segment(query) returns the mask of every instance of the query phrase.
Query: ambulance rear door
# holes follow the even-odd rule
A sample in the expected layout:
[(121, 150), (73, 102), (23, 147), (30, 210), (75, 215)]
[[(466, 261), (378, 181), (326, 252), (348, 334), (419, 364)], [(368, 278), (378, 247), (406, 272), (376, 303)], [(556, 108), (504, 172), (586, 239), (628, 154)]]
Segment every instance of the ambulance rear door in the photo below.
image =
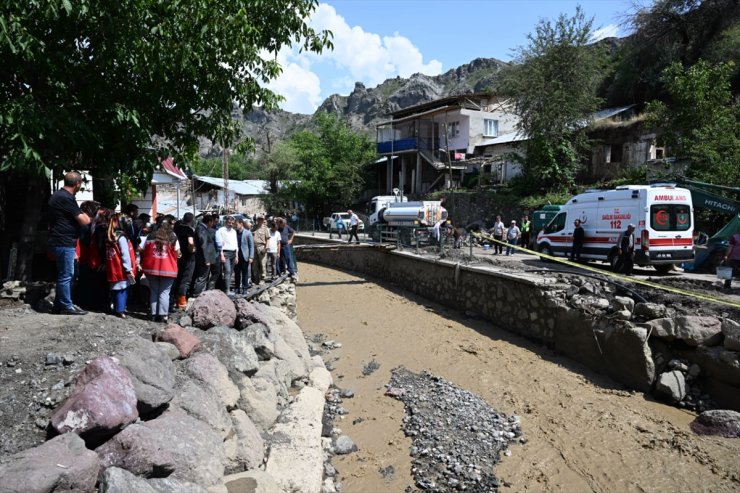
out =
[(668, 187), (649, 190), (647, 199), (645, 224), (640, 233), (640, 247), (636, 252), (636, 261), (643, 265), (680, 263), (693, 258), (693, 212), (690, 192), (684, 189)]

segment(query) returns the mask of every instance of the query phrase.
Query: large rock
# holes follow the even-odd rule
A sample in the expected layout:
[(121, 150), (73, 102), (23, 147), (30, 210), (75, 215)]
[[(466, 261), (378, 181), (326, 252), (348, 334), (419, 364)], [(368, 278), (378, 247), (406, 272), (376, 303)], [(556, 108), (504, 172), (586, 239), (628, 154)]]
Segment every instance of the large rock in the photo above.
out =
[(661, 304), (646, 302), (648, 303), (636, 303), (634, 306), (634, 315), (638, 317), (642, 317), (648, 320), (652, 319), (665, 317), (667, 313), (667, 310), (665, 306)]
[(253, 470), (225, 476), (223, 481), (227, 489), (228, 493), (283, 493), (284, 491), (278, 485), (272, 476), (265, 472), (260, 470)]
[(186, 379), (178, 386), (175, 397), (170, 404), (170, 409), (180, 409), (195, 418), (209, 425), (223, 439), (229, 436), (232, 431), (231, 421), (226, 408), (216, 392), (212, 388), (205, 384), (191, 379)]
[(304, 493), (320, 493), (323, 477), (323, 453), (321, 437), (322, 424), (321, 423), (325, 401), (324, 393), (312, 387), (305, 387), (300, 392), (297, 398), (283, 414), (280, 421), (273, 427), (273, 437), (280, 437), (280, 440), (273, 440), (268, 458), (266, 470), (276, 481), (284, 491), (300, 491)]
[(701, 413), (690, 425), (691, 429), (697, 434), (706, 435), (717, 435), (729, 438), (740, 438), (740, 412), (729, 410), (711, 410)]
[(648, 392), (655, 378), (655, 366), (650, 348), (647, 341), (647, 332), (644, 328), (635, 327), (628, 322), (621, 322), (615, 321), (603, 334), (602, 348), (609, 375), (632, 388)]
[(119, 357), (122, 365), (126, 367), (132, 375), (140, 414), (145, 416), (160, 408), (170, 402), (174, 395), (175, 379), (175, 367), (170, 358), (152, 342), (140, 337), (133, 337), (124, 341)]
[(248, 339), (242, 332), (228, 327), (220, 326), (209, 330), (202, 335), (202, 341), (205, 347), (217, 357), (226, 367), (231, 372), (241, 373), (250, 376), (255, 374), (259, 368), (259, 360), (255, 351)]
[(157, 340), (170, 343), (178, 349), (181, 358), (187, 358), (193, 350), (197, 349), (201, 344), (200, 340), (179, 325), (175, 324), (170, 324), (162, 331), (157, 336)]
[(25, 450), (4, 459), (4, 463), (0, 467), (0, 491), (7, 493), (40, 493), (70, 491), (86, 492), (94, 490), (97, 481), (100, 464), (98, 457), (93, 451), (87, 449), (83, 440), (75, 433), (68, 433), (54, 438), (37, 447)]
[(721, 330), (724, 337), (724, 342), (723, 344), (726, 349), (732, 351), (740, 351), (740, 323), (737, 322), (728, 318), (723, 318), (721, 325)]
[(245, 376), (241, 376), (236, 382), (240, 390), (240, 399), (238, 403), (239, 408), (245, 411), (254, 424), (262, 431), (268, 431), (277, 419), (279, 406), (277, 392), (274, 386), (266, 380), (262, 379), (251, 379)]
[(207, 488), (220, 482), (224, 472), (224, 457), (222, 439), (206, 424), (181, 412), (175, 411), (168, 411), (156, 419), (139, 424), (131, 424), (96, 450), (104, 467), (120, 467), (140, 476), (149, 477), (161, 477), (192, 482)]
[(655, 388), (656, 392), (670, 400), (672, 402), (679, 402), (685, 398), (686, 394), (686, 383), (683, 373), (677, 370), (663, 373), (658, 377)]
[(155, 489), (150, 486), (144, 478), (137, 476), (126, 470), (116, 467), (109, 467), (102, 473), (99, 488), (99, 493), (128, 493), (132, 492), (143, 493), (158, 493)]
[(59, 433), (73, 432), (92, 442), (96, 442), (116, 433), (121, 427), (136, 420), (138, 416), (136, 395), (133, 382), (128, 370), (111, 357), (103, 356), (91, 361), (77, 378), (72, 394), (54, 414), (51, 419), (51, 426)]
[(325, 393), (331, 386), (333, 382), (331, 374), (325, 367), (314, 367), (309, 375), (309, 384), (312, 386)]
[(147, 480), (148, 484), (158, 493), (207, 493), (207, 490), (200, 486), (192, 482), (182, 481), (170, 478), (153, 478)]
[(235, 327), (239, 329), (244, 329), (253, 324), (261, 324), (264, 326), (269, 327), (273, 326), (276, 322), (274, 317), (270, 311), (264, 310), (265, 305), (248, 301), (244, 299), (237, 299), (234, 303), (236, 310), (236, 323)]
[(188, 309), (188, 314), (191, 318), (194, 326), (203, 329), (219, 326), (233, 327), (236, 319), (236, 309), (234, 303), (226, 294), (219, 290), (210, 290), (202, 293), (194, 299), (191, 305)]
[(271, 359), (273, 360), (260, 362), (260, 369), (252, 378), (253, 380), (264, 379), (273, 385), (278, 395), (280, 403), (283, 404), (287, 402), (289, 398), (289, 389), (292, 383), (292, 375), (288, 364), (284, 361), (277, 359)]
[(652, 335), (671, 341), (678, 339), (684, 342), (690, 346), (696, 346), (701, 345), (710, 346), (718, 344), (721, 340), (722, 336), (721, 322), (717, 317), (703, 316), (681, 316), (673, 318), (662, 318), (649, 321), (640, 325), (650, 330), (652, 328)]
[(710, 347), (700, 346), (695, 349), (694, 354), (696, 359), (695, 361), (702, 368), (704, 375), (736, 387), (740, 387), (740, 352), (730, 351), (721, 346)]
[[(303, 332), (296, 322), (291, 319), (277, 308), (262, 305), (262, 310), (272, 314), (277, 322), (275, 325), (269, 325), (271, 334), (278, 333), (294, 352), (300, 361), (302, 367), (301, 374), (293, 379), (305, 377), (312, 366), (310, 359), (311, 359), (306, 341)], [(278, 352), (276, 346), (276, 357), (283, 359)]]
[(243, 329), (242, 332), (251, 345), (252, 345), (260, 360), (266, 361), (275, 357), (275, 351), (274, 344), (269, 339), (269, 331), (268, 327), (260, 323), (254, 323)]
[(620, 311), (625, 310), (630, 312), (634, 311), (635, 305), (633, 298), (617, 296), (612, 300), (612, 305), (615, 311)]
[(234, 432), (224, 443), (224, 447), (226, 459), (226, 473), (230, 474), (258, 468), (262, 465), (265, 451), (265, 444), (258, 429), (243, 410), (235, 410), (230, 413)]
[(224, 407), (231, 409), (235, 408), (240, 396), (239, 389), (230, 379), (227, 368), (211, 353), (201, 352), (193, 356), (182, 365), (185, 374), (211, 388), (221, 401)]

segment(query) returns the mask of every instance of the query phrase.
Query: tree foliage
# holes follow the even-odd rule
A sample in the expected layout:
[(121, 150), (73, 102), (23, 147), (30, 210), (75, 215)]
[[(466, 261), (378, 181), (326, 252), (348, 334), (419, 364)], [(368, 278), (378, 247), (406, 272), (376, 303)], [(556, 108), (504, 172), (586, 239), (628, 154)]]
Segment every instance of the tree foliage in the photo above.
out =
[[(266, 176), (258, 162), (254, 158), (247, 156), (245, 153), (237, 152), (228, 154), (229, 179), (242, 180), (256, 179), (257, 180), (266, 179)], [(192, 172), (196, 175), (200, 176), (223, 177), (223, 171), (224, 157), (218, 157), (200, 158), (191, 161), (190, 166)]]
[(662, 98), (666, 93), (662, 80), (662, 73), (670, 64), (677, 62), (687, 66), (693, 65), (701, 58), (711, 62), (735, 60), (736, 66), (731, 79), (736, 90), (740, 85), (740, 17), (740, 6), (737, 0), (655, 0), (647, 6), (637, 8), (628, 19), (634, 33), (624, 40), (617, 53), (614, 72), (605, 90), (605, 94), (610, 105), (626, 104)]
[(526, 146), (527, 156), (524, 163), (524, 171), (533, 187), (558, 188), (567, 187), (572, 184), (579, 165), (578, 151), (585, 145), (585, 134), (582, 130), (590, 114), (598, 109), (600, 102), (596, 92), (603, 75), (606, 53), (597, 46), (590, 46), (593, 20), (586, 17), (582, 9), (578, 7), (573, 18), (561, 14), (555, 22), (541, 19), (534, 32), (527, 35), (528, 45), (517, 49), (515, 61), (502, 76), (501, 93), (511, 97), (514, 111), (520, 119), (518, 129), (530, 137)]
[(353, 131), (335, 116), (320, 111), (315, 117), (316, 131), (304, 130), (293, 135), (287, 144), (291, 150), (284, 149), (272, 159), (273, 164), (278, 164), (277, 156), (284, 160), (281, 164), (288, 175), (288, 180), (281, 190), (282, 194), (290, 196), (303, 203), (311, 214), (322, 213), (333, 207), (345, 207), (352, 203), (357, 195), (363, 188), (363, 169), (372, 162), (375, 156), (375, 147), (366, 134)]
[(282, 71), (275, 55), (283, 47), (299, 42), (304, 50), (319, 52), (330, 44), (328, 31), (315, 32), (304, 20), (316, 8), (317, 0), (232, 0), (225, 2), (210, 0), (129, 0), (107, 2), (42, 0), (38, 1), (8, 0), (0, 8), (0, 125), (0, 157), (3, 169), (37, 174), (45, 168), (81, 168), (116, 177), (121, 172), (141, 178), (148, 178), (157, 162), (156, 156), (171, 153), (195, 154), (199, 135), (220, 142), (234, 142), (239, 129), (230, 116), (234, 105), (250, 110), (254, 104), (274, 109), (279, 97), (264, 86)]
[(686, 69), (677, 61), (664, 70), (662, 79), (668, 93), (668, 102), (654, 101), (648, 105), (649, 123), (659, 129), (676, 158), (689, 160), (689, 177), (716, 183), (727, 184), (740, 184), (740, 107), (733, 97), (730, 85), (730, 77), (734, 69), (733, 63), (710, 64), (702, 60)]

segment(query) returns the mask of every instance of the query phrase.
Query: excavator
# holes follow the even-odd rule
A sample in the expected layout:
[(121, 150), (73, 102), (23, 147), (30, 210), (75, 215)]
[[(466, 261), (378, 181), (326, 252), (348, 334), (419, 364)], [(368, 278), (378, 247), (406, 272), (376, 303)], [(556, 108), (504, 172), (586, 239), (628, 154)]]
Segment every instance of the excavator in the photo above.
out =
[(712, 192), (719, 191), (728, 193), (736, 197), (740, 197), (740, 188), (706, 183), (684, 179), (675, 181), (678, 186), (690, 190), (694, 209), (705, 209), (729, 215), (731, 218), (729, 222), (711, 237), (705, 233), (695, 234), (695, 255), (693, 261), (684, 263), (682, 266), (685, 271), (693, 272), (703, 270), (713, 271), (721, 262), (729, 243), (729, 238), (734, 234), (740, 232), (740, 202)]

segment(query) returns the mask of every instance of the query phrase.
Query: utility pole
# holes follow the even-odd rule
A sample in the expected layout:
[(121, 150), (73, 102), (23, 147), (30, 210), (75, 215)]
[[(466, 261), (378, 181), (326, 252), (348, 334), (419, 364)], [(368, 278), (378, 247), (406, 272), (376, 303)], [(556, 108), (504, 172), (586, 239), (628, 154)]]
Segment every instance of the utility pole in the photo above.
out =
[(229, 175), (228, 154), (229, 150), (224, 144), (223, 161), (223, 168), (224, 192), (224, 204), (226, 209), (225, 213), (229, 215)]

